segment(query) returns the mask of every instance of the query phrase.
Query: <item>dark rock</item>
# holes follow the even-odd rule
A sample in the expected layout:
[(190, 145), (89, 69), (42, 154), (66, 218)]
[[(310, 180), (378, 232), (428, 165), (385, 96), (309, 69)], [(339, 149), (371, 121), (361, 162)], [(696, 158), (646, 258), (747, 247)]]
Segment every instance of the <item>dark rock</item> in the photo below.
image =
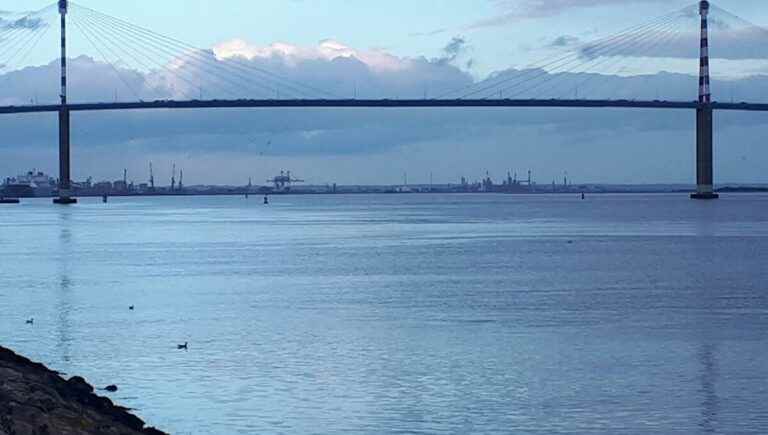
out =
[(161, 435), (165, 433), (153, 428), (147, 428), (142, 420), (129, 412), (125, 408), (114, 405), (111, 400), (94, 394), (94, 388), (81, 377), (75, 376), (68, 380), (63, 379), (59, 374), (16, 354), (10, 350), (0, 347), (0, 435), (40, 435), (59, 434), (106, 435), (137, 435), (142, 434)]
[(78, 376), (74, 376), (67, 381), (68, 385), (71, 389), (71, 390), (80, 394), (86, 395), (93, 392), (94, 388), (86, 382), (84, 378)]
[(113, 392), (113, 393), (118, 391), (118, 387), (115, 385), (110, 385), (104, 388), (104, 390), (108, 392)]

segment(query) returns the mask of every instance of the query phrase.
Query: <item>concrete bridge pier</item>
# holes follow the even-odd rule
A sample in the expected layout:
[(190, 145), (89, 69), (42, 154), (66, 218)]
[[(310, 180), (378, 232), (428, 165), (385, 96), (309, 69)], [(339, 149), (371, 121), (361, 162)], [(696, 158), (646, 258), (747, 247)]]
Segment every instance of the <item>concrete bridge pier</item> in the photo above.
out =
[(712, 107), (698, 107), (696, 128), (697, 142), (696, 158), (697, 164), (697, 191), (691, 195), (692, 199), (710, 200), (719, 198), (718, 194), (714, 192), (713, 159), (713, 112)]
[(68, 108), (62, 107), (59, 111), (59, 197), (52, 200), (56, 204), (60, 204), (64, 205), (77, 203), (77, 199), (72, 197), (70, 157), (70, 112)]

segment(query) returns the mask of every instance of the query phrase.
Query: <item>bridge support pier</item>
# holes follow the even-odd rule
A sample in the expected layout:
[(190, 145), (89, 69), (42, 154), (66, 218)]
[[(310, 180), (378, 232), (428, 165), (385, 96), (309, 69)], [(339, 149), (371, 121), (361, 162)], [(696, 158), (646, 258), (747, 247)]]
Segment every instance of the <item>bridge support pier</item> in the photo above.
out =
[(701, 107), (697, 109), (697, 121), (696, 125), (697, 145), (696, 155), (697, 167), (697, 191), (691, 195), (692, 199), (710, 200), (719, 198), (718, 194), (714, 192), (713, 159), (713, 111), (711, 107)]
[(52, 201), (56, 204), (67, 205), (77, 203), (77, 199), (72, 197), (71, 182), (70, 151), (70, 112), (68, 108), (62, 107), (59, 111), (59, 196)]

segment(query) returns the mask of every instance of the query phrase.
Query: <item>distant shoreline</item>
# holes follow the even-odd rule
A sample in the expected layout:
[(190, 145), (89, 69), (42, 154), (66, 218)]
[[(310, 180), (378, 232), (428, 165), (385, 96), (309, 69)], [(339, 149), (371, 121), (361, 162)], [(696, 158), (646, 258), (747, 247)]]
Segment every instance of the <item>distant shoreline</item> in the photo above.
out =
[[(384, 190), (344, 190), (340, 189), (335, 192), (315, 190), (265, 191), (249, 191), (245, 190), (223, 191), (193, 191), (150, 193), (128, 193), (124, 192), (106, 193), (74, 193), (73, 196), (83, 198), (100, 198), (104, 196), (125, 198), (134, 197), (187, 197), (210, 196), (304, 196), (327, 195), (404, 195), (437, 194), (478, 195), (498, 194), (523, 196), (538, 195), (579, 195), (583, 193), (592, 195), (607, 194), (671, 194), (675, 193), (686, 194), (692, 192), (696, 188), (657, 189), (649, 188), (643, 189), (641, 185), (635, 189), (603, 188), (599, 190), (591, 189), (573, 189), (566, 191), (541, 190), (529, 192), (516, 191), (512, 192), (498, 191), (460, 191), (431, 189), (427, 188), (408, 191)], [(719, 193), (768, 193), (768, 186), (739, 186), (735, 187), (727, 186), (715, 190)], [(5, 196), (5, 199), (16, 199), (55, 198), (56, 194), (43, 196)], [(4, 197), (0, 193), (0, 198)]]

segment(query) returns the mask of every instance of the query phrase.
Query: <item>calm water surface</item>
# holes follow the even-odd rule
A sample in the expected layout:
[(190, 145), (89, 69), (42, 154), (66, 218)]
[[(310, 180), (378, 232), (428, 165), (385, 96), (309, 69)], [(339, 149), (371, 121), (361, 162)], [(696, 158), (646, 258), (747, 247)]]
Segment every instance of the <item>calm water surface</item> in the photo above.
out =
[[(732, 195), (715, 202), (694, 202), (682, 195), (573, 197), (569, 196), (378, 196), (277, 197), (265, 208), (259, 198), (114, 198), (106, 205), (90, 198), (73, 207), (53, 207), (48, 200), (27, 200), (23, 205), (0, 207), (0, 343), (65, 373), (82, 375), (98, 386), (116, 383), (121, 390), (111, 397), (162, 429), (181, 434), (274, 433), (450, 433), (729, 434), (764, 433), (768, 427), (768, 195)], [(176, 343), (190, 342), (190, 351), (176, 351)], [(28, 317), (36, 318), (32, 328), (23, 323)]]

